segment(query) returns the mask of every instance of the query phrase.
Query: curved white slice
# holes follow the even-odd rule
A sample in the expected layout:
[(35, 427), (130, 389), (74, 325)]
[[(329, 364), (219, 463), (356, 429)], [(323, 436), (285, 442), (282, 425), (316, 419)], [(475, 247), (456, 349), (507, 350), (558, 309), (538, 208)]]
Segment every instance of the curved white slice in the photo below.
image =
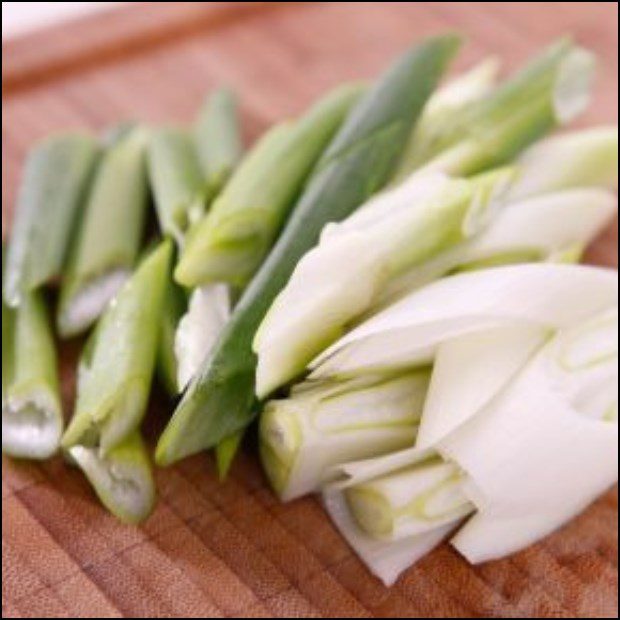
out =
[(376, 301), (382, 289), (391, 278), (479, 231), (514, 178), (513, 170), (503, 169), (470, 180), (452, 179), (440, 174), (415, 174), (401, 186), (377, 197), (343, 223), (327, 227), (321, 243), (302, 258), (287, 285), (275, 301), (261, 325), (254, 340), (254, 349), (258, 356), (257, 381), (257, 395), (262, 398), (302, 373), (314, 356), (335, 340)]
[(424, 461), (436, 455), (436, 451), (432, 449), (420, 449), (415, 446), (379, 457), (350, 462), (334, 468), (331, 478), (335, 481), (328, 487), (333, 490), (343, 490), (355, 485), (366, 482), (372, 479), (383, 475)]
[[(484, 561), (517, 551), (555, 530), (581, 511), (616, 481), (618, 476), (618, 431), (616, 422), (593, 418), (583, 401), (605, 386), (618, 387), (617, 337), (617, 308), (597, 317), (587, 324), (565, 330), (542, 350), (502, 397), (438, 444), (438, 450), (443, 456), (457, 463), (470, 476), (465, 491), (478, 509), (478, 513), (454, 539), (454, 546), (472, 562)], [(613, 390), (606, 390), (610, 401), (599, 409), (601, 415), (618, 400)]]
[(571, 248), (585, 248), (609, 225), (617, 211), (617, 196), (606, 190), (592, 188), (560, 191), (510, 204), (498, 213), (486, 230), (462, 244), (445, 252), (392, 281), (386, 288), (376, 305), (378, 309), (400, 298), (409, 291), (413, 291), (457, 269), (474, 265), (487, 261), (506, 259), (521, 262), (553, 261), (554, 257)]
[(449, 339), (478, 330), (515, 322), (529, 323), (550, 328), (562, 328), (581, 321), (618, 302), (618, 279), (615, 271), (584, 266), (541, 264), (530, 264), (495, 268), (442, 279), (412, 293), (347, 334), (312, 363), (314, 377), (346, 374), (416, 364), (434, 357), (438, 346)]
[(223, 284), (218, 284), (197, 289), (192, 294), (187, 314), (180, 320), (175, 339), (175, 352), (178, 364), (178, 383), (180, 392), (186, 388), (200, 368), (218, 339), (231, 314), (231, 305), (230, 292), (228, 286)]
[(376, 576), (387, 586), (393, 585), (403, 571), (414, 564), (442, 542), (456, 526), (457, 522), (450, 523), (424, 534), (391, 542), (380, 541), (363, 534), (353, 521), (342, 493), (338, 491), (328, 490), (323, 495), (324, 505), (334, 523), (349, 544), (371, 571)]
[(517, 162), (520, 173), (520, 178), (510, 191), (509, 196), (511, 200), (518, 200), (543, 193), (576, 187), (598, 187), (618, 191), (618, 126), (605, 126), (576, 131), (552, 137), (537, 143), (524, 152)]
[(497, 395), (526, 363), (549, 335), (548, 329), (537, 325), (523, 324), (491, 329), (459, 337), (440, 345), (435, 360), (431, 383), (416, 443), (417, 448), (430, 448), (477, 413)]

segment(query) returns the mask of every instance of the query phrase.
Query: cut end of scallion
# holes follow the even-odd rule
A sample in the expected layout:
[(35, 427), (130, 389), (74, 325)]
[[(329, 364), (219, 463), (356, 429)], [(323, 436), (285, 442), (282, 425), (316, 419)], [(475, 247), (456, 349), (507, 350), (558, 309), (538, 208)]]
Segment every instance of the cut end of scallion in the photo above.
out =
[(60, 407), (55, 398), (50, 395), (40, 394), (33, 394), (26, 398), (10, 398), (3, 402), (2, 411), (2, 452), (14, 457), (41, 460), (51, 457), (57, 450), (59, 446), (63, 428), (63, 421)]
[(137, 524), (145, 520), (151, 513), (154, 507), (156, 494), (154, 481), (146, 449), (140, 437), (134, 436), (104, 457), (97, 448), (77, 446), (69, 450), (69, 455), (84, 472), (104, 506), (113, 514), (122, 521), (129, 524)]
[(130, 272), (124, 269), (120, 269), (97, 278), (81, 288), (72, 298), (64, 301), (58, 319), (58, 328), (62, 337), (71, 337), (79, 334), (90, 328), (101, 315), (108, 304), (121, 289), (130, 276)]
[(553, 101), (556, 117), (559, 123), (563, 125), (572, 121), (578, 116), (585, 111), (590, 101), (593, 80), (596, 67), (596, 60), (593, 54), (582, 48), (575, 48), (565, 58), (559, 68), (555, 82), (553, 94)]

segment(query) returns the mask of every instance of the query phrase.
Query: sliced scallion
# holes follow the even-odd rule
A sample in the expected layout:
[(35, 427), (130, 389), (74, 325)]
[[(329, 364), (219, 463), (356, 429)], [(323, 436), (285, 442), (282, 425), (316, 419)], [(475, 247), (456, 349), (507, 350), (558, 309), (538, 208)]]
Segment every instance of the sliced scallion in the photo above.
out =
[(57, 321), (59, 332), (65, 337), (77, 335), (91, 326), (130, 275), (139, 254), (149, 196), (146, 173), (146, 146), (148, 135), (143, 127), (122, 131), (105, 153), (99, 165), (92, 185), (62, 288)]
[(54, 136), (39, 144), (29, 155), (19, 193), (9, 249), (3, 287), (4, 300), (12, 307), (17, 306), (24, 295), (52, 281), (60, 275), (66, 260), (73, 232), (99, 152), (97, 141), (89, 135), (76, 133)]

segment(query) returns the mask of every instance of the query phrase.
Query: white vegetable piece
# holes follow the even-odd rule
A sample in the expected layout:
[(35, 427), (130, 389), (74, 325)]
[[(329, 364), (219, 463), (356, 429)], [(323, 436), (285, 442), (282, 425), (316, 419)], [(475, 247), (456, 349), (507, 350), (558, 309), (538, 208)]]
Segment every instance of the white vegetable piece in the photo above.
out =
[(434, 446), (487, 405), (515, 376), (551, 334), (550, 330), (539, 325), (517, 324), (494, 328), (457, 337), (439, 346), (433, 369), (432, 379), (416, 444), (417, 448), (428, 448)]
[(618, 191), (618, 126), (603, 126), (566, 133), (552, 137), (535, 144), (523, 153), (518, 160), (516, 165), (520, 172), (520, 178), (511, 190), (510, 198), (515, 201), (549, 192), (580, 187), (598, 187)]
[(323, 496), (324, 505), (334, 523), (350, 545), (371, 571), (375, 575), (387, 586), (393, 585), (401, 573), (426, 555), (444, 540), (456, 526), (456, 523), (450, 523), (423, 534), (399, 540), (388, 542), (374, 539), (362, 533), (354, 522), (341, 492), (327, 491)]
[(269, 401), (260, 423), (261, 455), (265, 470), (274, 488), (284, 502), (319, 490), (323, 484), (332, 480), (334, 466), (356, 459), (369, 458), (413, 446), (427, 393), (430, 371), (423, 370), (392, 376), (365, 376), (342, 382), (309, 382), (296, 387), (288, 399)]
[[(446, 402), (456, 404), (461, 393), (469, 415), (446, 424), (447, 414), (428, 400), (423, 419), (438, 416), (440, 424), (430, 424), (440, 441), (429, 447), (419, 446), (373, 459), (348, 464), (337, 468), (338, 481), (324, 489), (324, 503), (335, 524), (372, 572), (389, 585), (406, 569), (446, 538), (470, 512), (476, 512), (453, 539), (454, 546), (471, 562), (481, 562), (515, 552), (547, 535), (584, 509), (588, 504), (618, 479), (617, 387), (618, 383), (618, 321), (616, 301), (607, 310), (563, 328), (532, 357), (532, 348), (541, 341), (541, 333), (523, 331), (497, 330), (458, 340), (453, 348), (442, 348), (444, 356), (454, 350), (459, 360), (477, 368), (467, 370), (465, 380), (477, 376), (481, 382), (468, 387), (459, 383), (462, 370), (453, 364), (445, 365), (430, 390), (448, 388), (451, 381), (458, 385)], [(489, 345), (495, 337), (498, 347), (505, 346), (527, 354), (517, 378), (506, 384), (506, 374), (493, 368)], [(444, 459), (445, 474), (454, 481), (445, 495), (434, 496), (441, 486), (433, 486), (432, 478), (442, 466), (433, 457), (436, 448)], [(419, 509), (430, 506), (455, 507), (453, 518), (438, 519), (435, 528)], [(510, 354), (502, 352), (499, 368), (514, 371), (505, 360)], [(485, 398), (471, 396), (477, 384)], [(517, 346), (519, 333), (530, 346)], [(430, 495), (424, 486), (430, 479)], [(411, 519), (411, 507), (418, 518)]]
[(348, 375), (429, 364), (434, 360), (439, 346), (453, 338), (489, 328), (518, 323), (552, 329), (561, 329), (577, 323), (616, 304), (618, 296), (618, 280), (616, 271), (584, 266), (545, 264), (531, 264), (500, 267), (445, 278), (412, 293), (347, 334), (312, 363), (313, 378)]
[(487, 212), (513, 179), (513, 173), (506, 168), (469, 181), (451, 179), (441, 174), (415, 175), (401, 186), (377, 197), (342, 224), (328, 226), (318, 247), (308, 253), (299, 263), (288, 285), (276, 300), (264, 320), (255, 339), (254, 348), (259, 358), (257, 373), (257, 395), (262, 398), (301, 373), (316, 354), (336, 340), (352, 322), (371, 307), (387, 282), (407, 270), (477, 232), (489, 217)]
[(453, 540), (454, 546), (470, 561), (476, 563), (504, 556), (526, 547), (555, 530), (577, 514), (618, 480), (618, 423), (607, 419), (608, 412), (617, 407), (618, 365), (618, 316), (616, 307), (582, 324), (562, 331), (536, 357), (503, 395), (454, 433), (439, 443), (438, 449), (443, 456), (459, 464), (470, 478), (464, 490), (479, 511)]
[(230, 290), (226, 284), (216, 284), (196, 289), (192, 294), (187, 314), (180, 321), (175, 340), (175, 352), (178, 364), (178, 379), (179, 391), (184, 390), (193, 378), (209, 354), (221, 333), (231, 314), (231, 305)]

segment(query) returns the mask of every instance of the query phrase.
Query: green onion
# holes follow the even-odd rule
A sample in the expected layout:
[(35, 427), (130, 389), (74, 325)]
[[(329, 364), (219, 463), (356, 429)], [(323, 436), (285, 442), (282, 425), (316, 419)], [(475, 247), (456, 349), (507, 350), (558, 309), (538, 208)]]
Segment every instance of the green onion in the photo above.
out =
[(503, 169), (468, 180), (449, 178), (441, 174), (414, 175), (408, 182), (374, 199), (340, 225), (333, 225), (325, 231), (320, 244), (300, 261), (288, 284), (271, 307), (257, 333), (253, 348), (259, 357), (257, 373), (257, 394), (261, 398), (298, 376), (323, 349), (335, 341), (358, 319), (373, 306), (391, 280), (425, 262), (434, 256), (474, 235), (488, 216), (489, 207), (506, 189), (515, 174), (509, 169)]
[(56, 350), (46, 306), (40, 292), (22, 294), (20, 306), (16, 309), (9, 309), (3, 302), (2, 309), (3, 333), (2, 356), (2, 452), (17, 458), (44, 459), (53, 455), (59, 447), (63, 426), (63, 417), (58, 375)]
[(185, 292), (170, 279), (164, 300), (163, 312), (157, 368), (160, 382), (170, 396), (175, 397), (179, 395), (178, 372), (178, 363), (175, 350), (175, 343), (179, 324), (187, 308), (187, 301)]
[(261, 454), (265, 470), (274, 489), (283, 500), (287, 501), (318, 490), (330, 479), (333, 467), (354, 460), (378, 456), (413, 445), (427, 392), (430, 376), (428, 371), (420, 370), (397, 375), (371, 375), (343, 381), (309, 382), (296, 387), (289, 399), (270, 401), (266, 406), (260, 425)]
[(515, 76), (498, 87), (495, 92), (436, 124), (433, 131), (429, 128), (423, 138), (417, 141), (408, 156), (410, 171), (427, 165), (451, 174), (467, 175), (511, 161), (520, 151), (559, 125), (566, 124), (582, 112), (588, 104), (595, 61), (591, 53), (574, 45), (568, 40), (561, 40), (550, 47)]
[(241, 446), (245, 433), (244, 431), (240, 431), (223, 440), (217, 445), (215, 450), (218, 474), (220, 480), (224, 481), (227, 477), (236, 455)]
[(76, 218), (82, 205), (85, 192), (93, 171), (99, 150), (96, 140), (91, 136), (77, 133), (60, 135), (48, 139), (37, 146), (29, 156), (18, 198), (17, 207), (7, 259), (8, 264), (3, 288), (5, 301), (12, 307), (17, 306), (24, 295), (50, 282), (60, 275), (65, 262)]
[(143, 234), (144, 222), (149, 196), (146, 174), (146, 161), (145, 154), (147, 134), (144, 128), (137, 127), (132, 130), (125, 129), (105, 153), (97, 171), (85, 210), (62, 289), (57, 322), (61, 336), (74, 336), (88, 329), (96, 320), (111, 299), (130, 275), (138, 256)]
[(138, 428), (145, 413), (154, 372), (161, 331), (164, 301), (173, 248), (169, 242), (165, 242), (148, 256), (109, 305), (89, 343), (82, 359), (78, 379), (78, 395), (75, 415), (63, 438), (63, 448), (68, 449), (77, 445), (98, 446), (104, 455), (119, 445)]
[(300, 258), (315, 245), (326, 222), (342, 220), (385, 185), (400, 158), (414, 124), (459, 45), (458, 37), (446, 36), (432, 39), (406, 54), (358, 104), (326, 151), (298, 203), (278, 243), (241, 299), (217, 346), (190, 387), (160, 441), (157, 452), (157, 461), (164, 465), (218, 444), (223, 439), (248, 425), (253, 416), (256, 359), (251, 350), (256, 331), (269, 307), (288, 280)]
[(205, 213), (209, 196), (190, 133), (182, 129), (170, 127), (152, 130), (148, 150), (148, 169), (161, 231), (163, 235), (172, 237), (181, 246), (191, 227), (199, 221)]
[(497, 59), (492, 57), (481, 62), (465, 73), (459, 76), (437, 91), (430, 99), (419, 122), (412, 133), (406, 150), (394, 178), (395, 184), (404, 181), (417, 166), (416, 161), (421, 144), (427, 144), (433, 141), (435, 135), (444, 124), (451, 123), (453, 118), (459, 115), (473, 105), (490, 96), (494, 87), (500, 64)]
[(237, 102), (233, 93), (226, 89), (220, 89), (209, 96), (200, 114), (195, 130), (195, 137), (198, 153), (204, 176), (211, 194), (216, 196), (225, 185), (241, 158), (243, 150), (237, 114)]
[(473, 511), (474, 507), (463, 492), (462, 487), (464, 476), (454, 465), (436, 457), (404, 469), (346, 489), (345, 497), (352, 516), (360, 529), (365, 533), (377, 539), (396, 540), (425, 533), (449, 523), (461, 519)]
[(92, 485), (103, 505), (113, 514), (122, 521), (129, 524), (137, 524), (145, 520), (154, 508), (156, 492), (148, 451), (139, 433), (135, 433), (104, 455), (95, 447), (75, 446), (68, 451), (69, 456), (83, 471)]
[(320, 156), (350, 110), (363, 93), (360, 85), (346, 85), (335, 90), (320, 101), (300, 120), (294, 123), (278, 126), (270, 131), (241, 166), (212, 207), (209, 213), (192, 234), (176, 271), (176, 279), (185, 286), (194, 287), (216, 282), (227, 282), (238, 287), (245, 286), (257, 270), (276, 239), (296, 198)]

